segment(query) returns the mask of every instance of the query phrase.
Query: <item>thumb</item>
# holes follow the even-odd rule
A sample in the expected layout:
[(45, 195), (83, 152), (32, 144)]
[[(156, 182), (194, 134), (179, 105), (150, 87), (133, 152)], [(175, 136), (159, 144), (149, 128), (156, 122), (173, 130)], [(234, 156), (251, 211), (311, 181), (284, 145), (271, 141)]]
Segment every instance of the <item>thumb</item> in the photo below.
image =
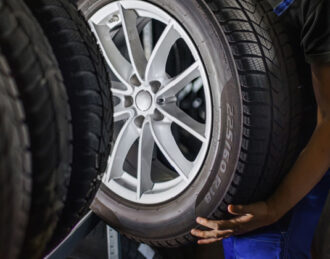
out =
[(249, 213), (248, 210), (249, 209), (248, 206), (240, 205), (229, 205), (228, 208), (228, 212), (234, 215), (243, 215)]

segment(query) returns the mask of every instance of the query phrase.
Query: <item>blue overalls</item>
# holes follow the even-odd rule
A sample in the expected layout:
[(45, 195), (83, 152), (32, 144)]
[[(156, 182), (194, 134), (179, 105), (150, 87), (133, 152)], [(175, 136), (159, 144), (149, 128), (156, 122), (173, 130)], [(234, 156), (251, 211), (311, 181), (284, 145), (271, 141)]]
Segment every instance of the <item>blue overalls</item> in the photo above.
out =
[[(282, 1), (278, 4), (275, 6), (274, 7), (274, 12), (279, 16), (283, 14), (289, 7), (294, 1), (295, 0), (284, 0)], [(272, 3), (273, 0), (271, 0)]]
[(280, 221), (273, 225), (243, 236), (232, 237), (224, 240), (223, 243), (225, 254), (225, 259), (296, 259), (311, 258), (311, 246), (316, 228), (330, 188), (330, 169), (320, 182), (301, 202), (297, 204), (293, 210)]

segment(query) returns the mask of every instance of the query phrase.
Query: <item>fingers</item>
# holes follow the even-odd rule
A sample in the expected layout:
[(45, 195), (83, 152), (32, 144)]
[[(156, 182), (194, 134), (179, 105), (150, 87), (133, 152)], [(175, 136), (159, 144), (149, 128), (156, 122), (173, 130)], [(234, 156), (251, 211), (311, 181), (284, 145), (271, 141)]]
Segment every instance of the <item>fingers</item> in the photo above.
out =
[(212, 238), (208, 239), (198, 240), (197, 244), (198, 243), (200, 245), (205, 245), (217, 242), (222, 240), (224, 238)]
[(202, 238), (216, 238), (217, 236), (218, 235), (214, 232), (216, 231), (202, 231), (197, 229), (193, 229), (191, 232), (191, 234), (197, 237)]
[(191, 231), (191, 234), (197, 237), (203, 239), (198, 242), (200, 244), (207, 244), (215, 242), (233, 235), (240, 235), (263, 226), (265, 225), (265, 218), (267, 218), (267, 206), (263, 202), (247, 205), (228, 205), (228, 211), (232, 214), (238, 216), (229, 220), (210, 220), (203, 218), (199, 217), (196, 219), (197, 223), (212, 230), (209, 231), (203, 231), (195, 229)]
[(212, 220), (209, 220), (204, 218), (198, 217), (196, 220), (197, 223), (205, 227), (216, 230), (218, 229), (218, 225), (216, 221)]
[(213, 220), (209, 220), (204, 218), (198, 217), (196, 221), (196, 222), (205, 227), (218, 231), (228, 231), (226, 230), (232, 231), (235, 229), (237, 224), (239, 224), (236, 219), (234, 220), (217, 220), (219, 221)]
[(192, 235), (202, 239), (198, 240), (198, 244), (203, 245), (212, 243), (217, 242), (225, 238), (227, 238), (235, 234), (235, 232), (238, 228), (240, 223), (236, 220), (238, 219), (232, 220), (225, 220), (227, 221), (221, 220), (218, 221), (214, 220), (209, 220), (204, 218), (198, 217), (196, 220), (199, 224), (212, 230), (208, 231), (204, 231), (196, 229), (193, 229), (191, 232)]
[(219, 238), (223, 238), (233, 234), (233, 231), (231, 230), (220, 231), (218, 230), (206, 231), (202, 231), (197, 229), (193, 229), (191, 232), (191, 234), (197, 237), (205, 239)]
[(228, 212), (234, 215), (244, 215), (246, 214), (251, 213), (251, 210), (250, 206), (236, 205), (229, 205), (228, 208)]
[(198, 240), (198, 244), (203, 245), (209, 244), (220, 241), (225, 238), (227, 238), (233, 235), (233, 231), (232, 230), (220, 231), (215, 230), (209, 231), (203, 231), (195, 229), (194, 228), (191, 232), (191, 234), (202, 239)]
[(215, 230), (223, 230), (232, 229), (233, 225), (235, 225), (233, 220), (209, 220), (204, 218), (198, 217), (196, 221), (199, 224), (205, 227)]

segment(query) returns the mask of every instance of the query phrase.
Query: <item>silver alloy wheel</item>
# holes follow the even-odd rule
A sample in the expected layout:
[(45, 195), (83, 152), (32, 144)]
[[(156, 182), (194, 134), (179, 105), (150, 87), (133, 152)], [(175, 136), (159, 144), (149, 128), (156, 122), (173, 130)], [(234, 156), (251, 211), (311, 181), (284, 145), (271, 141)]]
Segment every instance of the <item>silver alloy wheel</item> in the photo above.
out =
[[(197, 49), (186, 31), (175, 19), (158, 7), (147, 2), (126, 0), (109, 3), (100, 9), (88, 20), (98, 40), (113, 75), (112, 90), (115, 106), (114, 118), (116, 132), (114, 137), (115, 141), (109, 160), (107, 169), (103, 182), (112, 191), (122, 198), (140, 204), (155, 204), (167, 201), (177, 196), (190, 186), (200, 170), (206, 157), (211, 136), (212, 118), (212, 107), (210, 90), (204, 66)], [(181, 109), (178, 104), (178, 94), (197, 85), (203, 88), (205, 107), (205, 119), (203, 123), (194, 119)], [(183, 40), (194, 60), (186, 69), (173, 77), (167, 73), (167, 64), (171, 50), (178, 40)], [(164, 25), (164, 29), (152, 50), (149, 58), (140, 39), (142, 21), (146, 24), (155, 21)], [(199, 151), (192, 160), (186, 157), (173, 131), (174, 124), (189, 134), (190, 138), (200, 143)], [(175, 173), (161, 181), (156, 181), (160, 168), (165, 168)], [(125, 164), (135, 164), (136, 173), (127, 172)], [(121, 44), (112, 39), (122, 32), (123, 39)], [(167, 161), (158, 157), (155, 153), (156, 148)], [(132, 149), (136, 155), (135, 159), (128, 158)], [(154, 162), (162, 166), (154, 166)]]

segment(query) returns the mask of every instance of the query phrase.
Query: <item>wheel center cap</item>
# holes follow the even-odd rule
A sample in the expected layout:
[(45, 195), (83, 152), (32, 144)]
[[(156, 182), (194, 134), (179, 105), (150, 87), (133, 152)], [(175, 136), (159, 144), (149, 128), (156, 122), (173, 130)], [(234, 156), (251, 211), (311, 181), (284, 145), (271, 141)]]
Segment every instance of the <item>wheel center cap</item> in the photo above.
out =
[(136, 96), (136, 105), (138, 109), (142, 111), (146, 111), (149, 110), (152, 105), (152, 101), (153, 99), (151, 95), (148, 91), (140, 91)]

